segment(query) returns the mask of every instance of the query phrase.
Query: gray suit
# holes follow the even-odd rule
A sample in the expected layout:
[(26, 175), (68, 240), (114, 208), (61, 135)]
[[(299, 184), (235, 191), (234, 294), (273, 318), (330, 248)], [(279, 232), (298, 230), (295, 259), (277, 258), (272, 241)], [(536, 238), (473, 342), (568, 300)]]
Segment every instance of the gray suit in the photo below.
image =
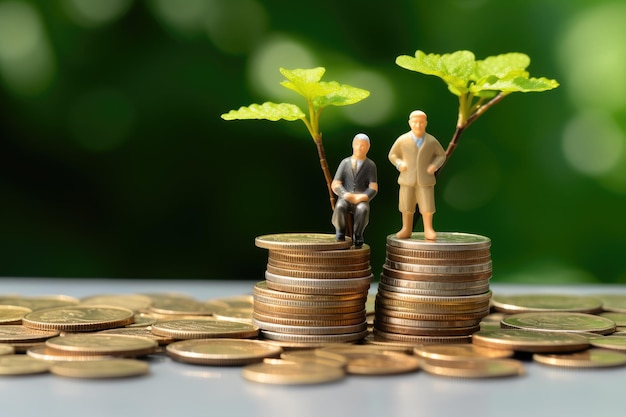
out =
[(348, 213), (352, 213), (353, 217), (353, 239), (356, 247), (360, 247), (363, 243), (363, 232), (369, 221), (369, 201), (359, 203), (355, 205), (345, 200), (343, 197), (346, 193), (366, 194), (371, 201), (377, 193), (377, 191), (369, 187), (369, 183), (377, 183), (377, 169), (375, 164), (370, 158), (365, 158), (358, 170), (353, 170), (351, 162), (352, 157), (346, 157), (340, 164), (335, 174), (334, 180), (342, 183), (341, 187), (335, 191), (339, 197), (334, 210), (332, 218), (332, 223), (336, 229), (337, 236), (345, 236), (346, 220)]

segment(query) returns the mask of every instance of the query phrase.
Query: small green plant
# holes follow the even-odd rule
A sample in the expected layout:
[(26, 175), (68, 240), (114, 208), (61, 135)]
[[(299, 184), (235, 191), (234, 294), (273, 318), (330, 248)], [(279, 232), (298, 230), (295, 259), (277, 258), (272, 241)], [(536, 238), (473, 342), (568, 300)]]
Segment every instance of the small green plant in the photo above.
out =
[(291, 70), (280, 68), (281, 74), (286, 78), (281, 85), (296, 92), (305, 98), (308, 109), (308, 117), (298, 105), (290, 103), (278, 103), (268, 102), (241, 107), (237, 110), (232, 110), (220, 116), (226, 120), (261, 119), (273, 121), (283, 120), (292, 121), (300, 120), (304, 122), (317, 148), (320, 163), (326, 183), (332, 211), (334, 208), (336, 199), (331, 187), (332, 178), (325, 155), (319, 123), (321, 113), (323, 109), (329, 106), (343, 106), (356, 103), (368, 97), (370, 93), (366, 90), (346, 85), (333, 81), (329, 82), (321, 81), (326, 68), (319, 67), (310, 69), (295, 69)]
[(455, 132), (446, 150), (446, 162), (457, 145), (461, 135), (467, 127), (494, 105), (513, 92), (540, 92), (553, 89), (559, 86), (558, 81), (545, 78), (532, 78), (526, 70), (530, 62), (530, 58), (522, 53), (508, 53), (489, 57), (483, 60), (476, 60), (473, 52), (462, 50), (447, 54), (427, 54), (417, 49), (415, 56), (401, 55), (396, 58), (396, 64), (402, 68), (428, 75), (433, 75), (440, 78), (447, 84), (449, 91), (459, 97), (458, 119)]

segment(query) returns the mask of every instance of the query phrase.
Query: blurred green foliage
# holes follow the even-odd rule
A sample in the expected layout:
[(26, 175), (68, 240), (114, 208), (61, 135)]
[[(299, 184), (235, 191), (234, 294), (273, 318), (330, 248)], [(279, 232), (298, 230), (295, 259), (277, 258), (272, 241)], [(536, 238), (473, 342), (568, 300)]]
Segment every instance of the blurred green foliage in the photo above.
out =
[(331, 171), (351, 152), (351, 137), (365, 131), (373, 141), (369, 155), (378, 165), (380, 191), (373, 204), (365, 239), (372, 248), (372, 266), (377, 276), (385, 259), (385, 237), (400, 228), (395, 168), (386, 160), (390, 145), (406, 130), (409, 111), (419, 108), (429, 113), (428, 131), (446, 145), (455, 130), (458, 102), (439, 80), (403, 70), (394, 63), (396, 56), (421, 51), (443, 54), (466, 48), (481, 57), (516, 51), (531, 57), (530, 72), (560, 81), (559, 89), (539, 94), (518, 94), (507, 97), (468, 129), (438, 180), (435, 229), (481, 234), (492, 238), (493, 282), (513, 281), (539, 283), (626, 282), (624, 212), (626, 208), (626, 57), (626, 4), (616, 0), (403, 0), (379, 2), (317, 0), (314, 4), (277, 0), (0, 0), (0, 276), (231, 279), (262, 280), (268, 253), (253, 244), (257, 235), (290, 232), (333, 232), (325, 186), (314, 145), (300, 126), (260, 121), (225, 122), (220, 115), (245, 103), (284, 100), (278, 68), (326, 67), (326, 77), (372, 91), (369, 98), (342, 111), (324, 114), (324, 142)]

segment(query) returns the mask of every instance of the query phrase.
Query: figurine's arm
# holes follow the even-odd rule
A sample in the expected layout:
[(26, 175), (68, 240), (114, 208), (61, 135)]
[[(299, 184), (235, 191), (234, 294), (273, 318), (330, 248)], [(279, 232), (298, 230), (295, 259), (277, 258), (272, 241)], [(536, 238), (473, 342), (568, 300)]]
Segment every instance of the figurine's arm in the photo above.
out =
[(433, 151), (433, 158), (426, 171), (433, 176), (437, 170), (444, 164), (446, 159), (446, 155), (445, 151), (439, 142), (435, 138), (435, 145)]
[(400, 172), (407, 171), (407, 165), (403, 158), (403, 154), (399, 142), (400, 137), (392, 146), (388, 155), (389, 160), (396, 168)]

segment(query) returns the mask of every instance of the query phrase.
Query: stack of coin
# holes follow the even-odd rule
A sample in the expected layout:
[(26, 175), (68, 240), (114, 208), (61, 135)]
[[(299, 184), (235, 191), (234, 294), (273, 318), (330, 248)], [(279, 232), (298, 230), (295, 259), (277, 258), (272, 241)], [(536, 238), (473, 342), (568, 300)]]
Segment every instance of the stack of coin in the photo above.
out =
[(359, 341), (368, 335), (366, 311), (367, 294), (373, 277), (370, 266), (370, 247), (365, 245), (358, 249), (352, 248), (350, 240), (336, 241), (333, 234), (304, 234), (288, 233), (262, 236), (255, 238), (256, 245), (269, 251), (265, 280), (256, 284), (254, 290), (253, 323), (258, 326), (262, 337), (291, 346), (313, 346), (327, 343)]
[(491, 295), (489, 281), (492, 275), (492, 264), (490, 256), (490, 238), (472, 234), (440, 232), (435, 241), (425, 240), (423, 233), (416, 232), (408, 239), (399, 239), (392, 235), (387, 237), (386, 255), (376, 297), (376, 309), (373, 332), (378, 339), (420, 344), (429, 343), (463, 343), (471, 341), (471, 335), (480, 329), (480, 320), (488, 314)]

